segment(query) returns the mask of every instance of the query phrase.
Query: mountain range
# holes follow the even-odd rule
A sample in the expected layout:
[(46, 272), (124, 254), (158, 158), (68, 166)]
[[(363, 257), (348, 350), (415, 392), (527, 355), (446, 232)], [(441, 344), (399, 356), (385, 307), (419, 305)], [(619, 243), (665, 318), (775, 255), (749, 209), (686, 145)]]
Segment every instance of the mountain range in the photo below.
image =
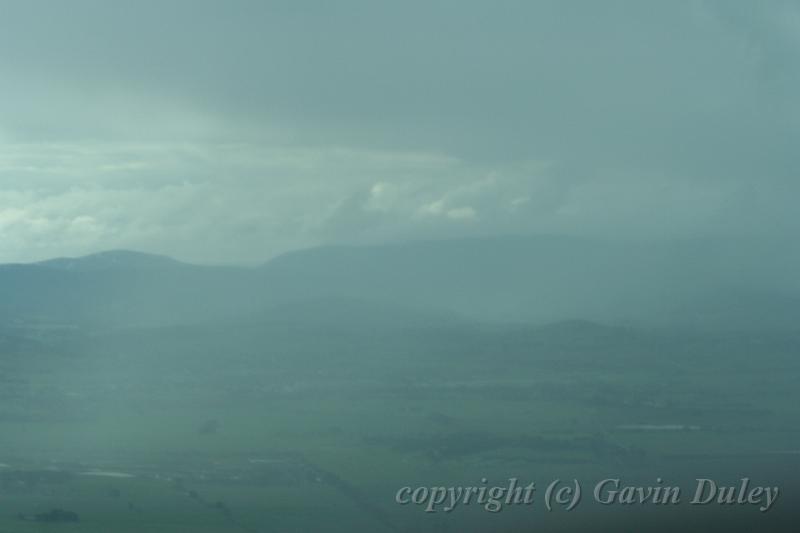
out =
[(572, 319), (617, 323), (734, 328), (794, 328), (800, 313), (800, 288), (796, 276), (800, 261), (780, 243), (762, 243), (759, 249), (743, 248), (732, 241), (680, 241), (642, 244), (547, 236), (530, 236), (413, 242), (368, 246), (327, 246), (292, 252), (255, 267), (194, 265), (157, 255), (121, 250), (74, 258), (58, 258), (36, 263), (0, 265), (0, 317), (6, 325), (23, 327), (150, 326), (185, 324), (224, 319), (237, 320), (252, 316), (273, 320), (362, 321), (411, 321), (452, 320), (541, 323)]

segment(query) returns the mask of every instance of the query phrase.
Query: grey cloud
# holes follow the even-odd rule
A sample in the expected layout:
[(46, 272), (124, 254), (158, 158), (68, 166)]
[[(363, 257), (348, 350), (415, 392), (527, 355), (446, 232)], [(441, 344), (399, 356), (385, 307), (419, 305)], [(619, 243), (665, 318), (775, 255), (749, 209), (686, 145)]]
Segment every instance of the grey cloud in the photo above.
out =
[(11, 260), (130, 246), (208, 261), (258, 261), (285, 250), (313, 244), (470, 234), (561, 232), (640, 238), (737, 232), (787, 235), (798, 229), (790, 199), (800, 191), (797, 179), (800, 110), (794, 95), (800, 88), (800, 16), (795, 4), (697, 1), (644, 4), (637, 2), (427, 2), (423, 3), (323, 2), (71, 2), (6, 0), (0, 24), (0, 259)]

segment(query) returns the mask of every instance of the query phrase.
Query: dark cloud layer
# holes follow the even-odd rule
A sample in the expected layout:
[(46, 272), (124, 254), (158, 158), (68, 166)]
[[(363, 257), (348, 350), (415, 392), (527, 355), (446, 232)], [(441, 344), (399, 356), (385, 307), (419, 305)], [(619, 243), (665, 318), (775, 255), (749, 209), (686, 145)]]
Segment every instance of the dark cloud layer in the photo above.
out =
[(797, 181), (800, 109), (795, 95), (800, 87), (800, 8), (790, 2), (401, 2), (134, 2), (2, 0), (0, 27), (0, 261), (20, 260), (130, 246), (202, 261), (258, 261), (285, 250), (319, 243), (478, 234), (550, 232), (643, 239), (722, 234), (789, 236), (798, 229), (793, 200), (800, 191)]

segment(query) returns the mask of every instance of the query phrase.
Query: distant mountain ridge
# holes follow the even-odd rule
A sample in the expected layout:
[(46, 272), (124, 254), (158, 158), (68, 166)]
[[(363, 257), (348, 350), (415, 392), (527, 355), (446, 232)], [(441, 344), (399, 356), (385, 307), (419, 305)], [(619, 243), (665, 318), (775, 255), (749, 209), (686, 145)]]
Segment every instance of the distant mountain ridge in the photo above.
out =
[(458, 316), (481, 321), (543, 323), (568, 319), (579, 319), (613, 323), (675, 323), (717, 327), (796, 327), (800, 313), (796, 259), (774, 261), (776, 248), (767, 242), (762, 250), (739, 250), (734, 244), (697, 241), (645, 244), (630, 244), (547, 236), (413, 242), (370, 246), (329, 246), (287, 253), (259, 267), (205, 266), (184, 263), (165, 256), (117, 250), (75, 258), (60, 258), (36, 263), (0, 265), (0, 320), (36, 324), (89, 324), (121, 326), (176, 324), (251, 316), (277, 309), (302, 321), (305, 312), (319, 320), (345, 315), (354, 322), (375, 313), (386, 314), (386, 320), (413, 320), (410, 316)]
[(167, 256), (127, 250), (111, 250), (78, 257), (61, 257), (33, 263), (45, 267), (76, 271), (94, 271), (112, 268), (129, 268), (134, 269), (175, 267), (187, 264)]

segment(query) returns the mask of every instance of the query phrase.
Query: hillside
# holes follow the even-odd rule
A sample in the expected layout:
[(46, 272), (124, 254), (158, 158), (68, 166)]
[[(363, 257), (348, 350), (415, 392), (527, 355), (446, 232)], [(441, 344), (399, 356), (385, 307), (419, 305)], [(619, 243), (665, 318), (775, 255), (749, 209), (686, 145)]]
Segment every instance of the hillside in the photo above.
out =
[[(520, 237), (416, 242), (376, 246), (314, 248), (280, 256), (260, 267), (198, 266), (164, 257), (125, 251), (108, 252), (80, 258), (0, 266), (0, 314), (7, 323), (59, 326), (88, 324), (122, 326), (176, 324), (247, 315), (304, 302), (369, 302), (408, 313), (453, 315), (480, 321), (542, 323), (567, 319), (581, 319), (605, 322), (722, 327), (794, 327), (800, 306), (800, 293), (793, 273), (800, 268), (791, 260), (766, 264), (758, 259), (773, 254), (775, 245), (766, 244), (760, 252), (736, 249), (735, 243), (709, 245), (701, 241), (640, 245), (555, 237)], [(364, 318), (369, 314), (351, 310), (351, 314)]]

